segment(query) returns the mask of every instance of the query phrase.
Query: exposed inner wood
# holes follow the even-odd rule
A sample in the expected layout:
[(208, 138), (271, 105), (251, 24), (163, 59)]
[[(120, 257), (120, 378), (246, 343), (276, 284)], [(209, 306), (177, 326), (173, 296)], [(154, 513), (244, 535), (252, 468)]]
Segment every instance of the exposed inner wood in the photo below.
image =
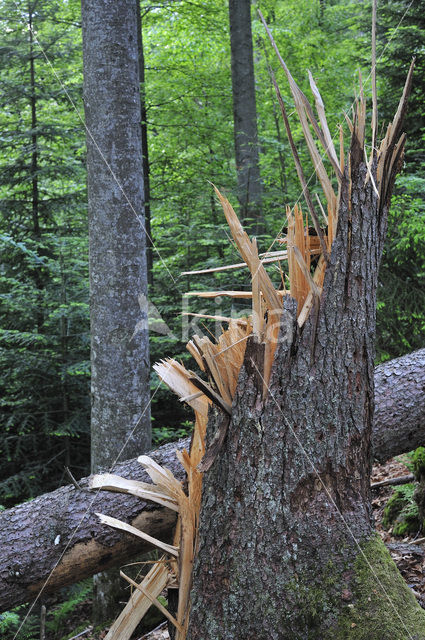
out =
[[(78, 480), (79, 489), (72, 485), (66, 486), (0, 513), (0, 612), (27, 602), (32, 602), (44, 585), (43, 595), (56, 592), (58, 588), (72, 584), (98, 572), (99, 568), (110, 568), (132, 560), (136, 554), (149, 550), (150, 546), (142, 540), (120, 530), (102, 526), (94, 512), (102, 512), (123, 520), (165, 542), (172, 543), (177, 512), (127, 493), (118, 494), (107, 490), (99, 492), (88, 492), (89, 482), (94, 483), (93, 477)], [(375, 410), (372, 440), (373, 458), (382, 461), (421, 446), (425, 440), (425, 404), (422, 399), (425, 386), (425, 349), (384, 363), (375, 368)], [(177, 480), (184, 481), (185, 471), (176, 457), (176, 450), (190, 447), (190, 438), (163, 446), (150, 454), (158, 463), (172, 470)], [(135, 458), (119, 464), (113, 474), (148, 484), (149, 477)], [(105, 489), (111, 486), (106, 480)]]
[[(153, 480), (153, 489), (134, 485), (132, 493), (177, 510), (178, 520), (172, 546), (154, 539), (123, 522), (101, 515), (102, 522), (152, 541), (153, 545), (164, 551), (168, 560), (161, 565), (168, 568), (167, 585), (180, 585), (176, 618), (168, 616), (176, 627), (175, 640), (186, 640), (191, 608), (190, 595), (194, 562), (197, 553), (202, 489), (202, 472), (212, 467), (226, 440), (229, 422), (237, 422), (237, 414), (244, 415), (243, 408), (232, 404), (238, 392), (238, 382), (241, 370), (248, 388), (255, 387), (256, 398), (252, 413), (258, 413), (267, 399), (279, 337), (284, 330), (289, 331), (283, 342), (291, 346), (294, 336), (308, 346), (311, 362), (315, 361), (316, 337), (320, 323), (321, 300), (327, 269), (333, 267), (327, 279), (335, 272), (338, 277), (332, 247), (336, 237), (345, 252), (346, 287), (354, 287), (350, 270), (352, 209), (359, 208), (359, 180), (371, 181), (375, 196), (379, 197), (378, 214), (387, 209), (395, 177), (403, 155), (404, 137), (400, 130), (411, 80), (411, 68), (399, 108), (373, 160), (365, 169), (361, 168), (365, 154), (366, 103), (361, 85), (351, 129), (351, 143), (348, 162), (344, 160), (344, 144), (341, 136), (339, 161), (328, 127), (323, 102), (313, 78), (309, 73), (318, 119), (306, 97), (297, 85), (280, 55), (268, 28), (260, 14), (287, 78), (309, 152), (327, 204), (327, 216), (319, 199), (319, 207), (328, 228), (322, 228), (306, 182), (277, 84), (273, 80), (309, 213), (305, 218), (299, 203), (285, 211), (287, 216), (286, 251), (274, 255), (258, 253), (257, 241), (247, 235), (229, 201), (214, 187), (230, 229), (233, 240), (244, 262), (195, 272), (200, 274), (240, 267), (245, 264), (251, 274), (251, 291), (192, 291), (185, 295), (209, 298), (220, 296), (252, 299), (252, 313), (242, 321), (225, 318), (229, 328), (223, 330), (216, 342), (207, 337), (194, 336), (187, 346), (207, 381), (170, 358), (154, 366), (162, 380), (195, 411), (195, 424), (191, 447), (177, 454), (187, 476), (186, 489), (172, 473), (146, 456), (138, 459)], [(293, 493), (291, 511), (302, 518), (306, 503), (323, 500), (323, 489), (310, 474), (304, 478), (305, 486)], [(264, 266), (266, 261), (287, 259), (290, 290), (277, 290)], [(137, 587), (140, 616), (157, 598), (158, 584), (149, 584), (148, 575)], [(126, 493), (132, 488), (121, 479), (106, 478), (102, 487)], [(328, 173), (311, 130), (311, 125), (337, 178)], [(294, 326), (281, 317), (283, 304), (295, 315)], [(132, 608), (132, 623), (120, 633), (120, 640), (131, 638), (135, 614)], [(330, 472), (324, 471), (320, 479), (324, 487), (330, 487), (334, 481)], [(337, 233), (340, 214), (348, 228), (347, 237)], [(215, 429), (206, 446), (205, 440), (208, 418)], [(355, 500), (361, 503), (367, 488), (361, 485)], [(370, 524), (359, 520), (359, 533), (366, 533)], [(335, 310), (342, 299), (356, 297), (346, 290), (335, 304)], [(356, 379), (355, 383), (367, 397), (367, 388)], [(372, 196), (369, 188), (367, 205), (372, 211)], [(288, 356), (295, 369), (303, 364)], [(383, 235), (378, 223), (377, 237), (381, 245)], [(309, 222), (313, 223), (316, 235), (310, 235)], [(223, 317), (208, 316), (219, 323)], [(335, 291), (327, 291), (327, 296), (338, 295)], [(258, 418), (257, 429), (261, 432), (261, 422)], [(365, 453), (360, 446), (359, 459)], [(319, 347), (323, 352), (323, 337)], [(308, 336), (302, 333), (305, 325)], [(311, 258), (316, 257), (314, 268)]]

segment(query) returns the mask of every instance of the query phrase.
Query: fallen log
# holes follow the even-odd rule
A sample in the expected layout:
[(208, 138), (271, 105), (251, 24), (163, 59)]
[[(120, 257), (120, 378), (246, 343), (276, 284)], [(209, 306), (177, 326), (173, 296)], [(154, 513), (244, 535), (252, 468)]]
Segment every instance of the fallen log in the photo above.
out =
[(374, 458), (381, 462), (400, 454), (425, 445), (425, 348), (389, 361), (375, 368), (375, 405), (374, 424), (372, 440)]
[(392, 477), (386, 479), (382, 481), (371, 483), (371, 489), (379, 489), (383, 487), (393, 486), (397, 486), (409, 483), (414, 482), (415, 479), (413, 474), (407, 474), (407, 475)]
[[(122, 519), (154, 536), (170, 543), (176, 516), (175, 512), (141, 500), (129, 495), (107, 492), (94, 492), (88, 490), (89, 478), (84, 478), (78, 482), (80, 490), (71, 484), (0, 513), (0, 610), (4, 611), (22, 603), (33, 601), (40, 593), (40, 598), (66, 585), (71, 584), (107, 568), (121, 564), (138, 554), (152, 549), (150, 545), (102, 524), (95, 512), (99, 512)], [(159, 463), (171, 469), (177, 478), (183, 479), (183, 471), (175, 455), (175, 450), (190, 445), (188, 439), (160, 447), (150, 455)], [(149, 478), (137, 460), (133, 459), (116, 465), (113, 471), (118, 475), (147, 482)]]
[[(126, 562), (135, 555), (148, 550), (148, 546), (132, 536), (102, 525), (95, 514), (99, 512), (118, 518), (166, 542), (171, 542), (176, 513), (127, 495), (105, 492), (89, 492), (88, 487), (89, 478), (79, 480), (80, 490), (70, 485), (0, 513), (0, 612), (56, 591), (60, 587), (74, 583), (97, 572)], [(379, 365), (375, 371), (375, 423), (373, 437), (374, 457), (381, 461), (425, 444), (425, 349)], [(183, 480), (183, 471), (174, 451), (189, 447), (189, 438), (163, 446), (149, 455), (159, 463), (169, 468), (178, 479)], [(135, 459), (115, 465), (113, 473), (136, 480), (149, 481), (148, 476)]]

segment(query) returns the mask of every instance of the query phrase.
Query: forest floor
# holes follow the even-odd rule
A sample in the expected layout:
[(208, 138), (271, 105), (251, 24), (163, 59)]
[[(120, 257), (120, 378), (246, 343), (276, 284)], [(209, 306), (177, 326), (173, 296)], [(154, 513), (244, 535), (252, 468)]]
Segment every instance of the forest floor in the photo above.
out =
[[(387, 546), (393, 559), (402, 575), (413, 592), (420, 605), (425, 609), (425, 541), (424, 532), (419, 532), (415, 535), (410, 535), (394, 537), (391, 530), (383, 529), (382, 522), (384, 509), (393, 491), (393, 486), (387, 486), (372, 490), (372, 504), (376, 529)], [(407, 475), (411, 472), (403, 462), (403, 456), (389, 460), (383, 465), (374, 465), (371, 479), (372, 483)]]
[[(391, 530), (385, 530), (382, 525), (383, 511), (393, 491), (391, 485), (372, 489), (372, 503), (375, 520), (376, 528), (385, 543), (389, 548), (392, 557), (408, 585), (412, 590), (420, 605), (425, 609), (425, 539), (423, 532), (415, 536), (393, 537)], [(91, 600), (88, 600), (79, 604), (78, 611), (74, 611), (67, 621), (68, 633), (66, 629), (62, 629), (62, 637), (74, 640), (102, 640), (108, 632), (108, 628), (94, 632), (92, 627), (88, 623), (85, 631), (72, 633), (70, 629), (75, 629), (78, 623), (81, 630), (81, 621), (90, 617), (91, 609)], [(371, 479), (371, 483), (380, 482), (389, 478), (395, 478), (409, 474), (411, 470), (403, 463), (403, 456), (389, 460), (384, 464), (374, 465)], [(170, 640), (165, 621), (149, 632), (138, 632), (132, 636), (132, 640)], [(47, 636), (45, 640), (51, 640)]]

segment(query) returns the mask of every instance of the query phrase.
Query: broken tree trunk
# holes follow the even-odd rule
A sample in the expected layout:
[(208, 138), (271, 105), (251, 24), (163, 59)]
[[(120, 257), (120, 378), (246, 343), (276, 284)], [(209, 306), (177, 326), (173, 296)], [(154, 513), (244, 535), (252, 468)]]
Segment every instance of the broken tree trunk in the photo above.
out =
[[(412, 64), (400, 104), (378, 150), (375, 145), (376, 98), (373, 103), (372, 150), (368, 161), (365, 142), (366, 105), (362, 88), (353, 110), (354, 121), (347, 120), (351, 134), (350, 151), (345, 160), (343, 134), (338, 158), (328, 125), (321, 96), (310, 73), (318, 119), (288, 70), (260, 13), (261, 17), (287, 77), (308, 149), (327, 204), (327, 214), (318, 198), (325, 229), (311, 197), (278, 86), (272, 77), (308, 209), (306, 219), (298, 203), (286, 209), (288, 226), (286, 232), (289, 290), (281, 269), (282, 291), (277, 290), (259, 257), (256, 239), (248, 237), (228, 200), (215, 188), (235, 243), (252, 276), (252, 313), (241, 323), (227, 318), (228, 326), (215, 341), (195, 335), (186, 346), (208, 381), (171, 358), (154, 365), (159, 376), (195, 413), (195, 427), (189, 451), (177, 455), (187, 474), (187, 493), (171, 472), (144, 455), (138, 458), (155, 483), (150, 486), (104, 475), (93, 478), (93, 487), (130, 491), (179, 512), (173, 546), (151, 540), (164, 554), (138, 586), (137, 617), (133, 595), (108, 635), (109, 640), (124, 625), (122, 639), (129, 640), (140, 617), (152, 603), (163, 609), (156, 599), (159, 593), (158, 572), (170, 588), (179, 587), (177, 616), (166, 613), (177, 640), (212, 638), (308, 638), (317, 637), (376, 638), (385, 636), (421, 638), (425, 617), (372, 528), (370, 497), (371, 442), (374, 411), (373, 363), (377, 280), (393, 186), (403, 158), (405, 137), (401, 130), (412, 78)], [(124, 522), (99, 514), (104, 523), (139, 536), (143, 534)], [(311, 262), (310, 220), (320, 243), (320, 256), (315, 264)], [(372, 598), (377, 582), (385, 599)], [(326, 153), (319, 154), (312, 130)], [(403, 604), (404, 620), (394, 602)], [(332, 167), (332, 174), (325, 168), (324, 155)]]
[[(53, 569), (53, 573), (43, 592), (47, 594), (96, 573), (100, 567), (105, 568), (128, 561), (136, 553), (148, 548), (129, 535), (124, 535), (103, 526), (94, 513), (99, 511), (124, 520), (165, 541), (171, 541), (176, 517), (168, 511), (133, 497), (104, 492), (96, 496), (87, 490), (88, 478), (80, 481), (82, 490), (78, 491), (71, 485), (41, 496), (36, 499), (0, 513), (0, 612), (34, 599)], [(425, 444), (425, 403), (422, 398), (425, 387), (425, 349), (384, 363), (375, 368), (375, 421), (372, 440), (374, 458), (383, 460)], [(183, 480), (184, 472), (174, 453), (190, 445), (186, 439), (165, 446), (149, 454), (160, 464), (171, 469), (178, 479)], [(135, 459), (118, 465), (113, 471), (118, 475), (136, 480), (146, 480), (147, 476)], [(67, 544), (67, 550), (60, 560)]]
[[(388, 209), (396, 174), (400, 167), (405, 142), (401, 129), (411, 77), (410, 73), (400, 107), (379, 149), (368, 162), (365, 149), (366, 105), (361, 94), (351, 128), (351, 143), (345, 170), (339, 177), (338, 197), (334, 199), (333, 185), (320, 165), (315, 166), (328, 200), (328, 219), (335, 234), (333, 243), (330, 229), (323, 239), (326, 268), (322, 291), (313, 281), (308, 267), (303, 270), (313, 301), (301, 323), (297, 301), (305, 307), (308, 299), (295, 294), (291, 273), (291, 295), (284, 298), (279, 337), (270, 376), (266, 375), (264, 342), (253, 334), (248, 343), (233, 402), (228, 434), (212, 467), (204, 472), (198, 555), (195, 565), (188, 636), (189, 640), (268, 638), (278, 640), (299, 638), (391, 639), (425, 639), (425, 614), (399, 574), (386, 549), (373, 530), (370, 496), (371, 439), (374, 410), (374, 381), (373, 368), (377, 280), (386, 230)], [(318, 156), (307, 120), (311, 110), (283, 62), (313, 160)], [(207, 451), (223, 419), (218, 408), (210, 416), (207, 432)], [(303, 253), (297, 248), (296, 261), (302, 266)], [(322, 128), (317, 127), (317, 136), (327, 134), (321, 117)], [(333, 148), (324, 140), (331, 161)], [(309, 205), (311, 217), (316, 218), (311, 199)]]
[[(318, 317), (308, 320), (302, 335), (298, 332), (294, 306), (287, 304), (282, 318), (281, 335), (267, 398), (263, 400), (261, 351), (251, 342), (239, 380), (227, 440), (212, 469), (204, 474), (203, 510), (201, 515), (199, 556), (195, 567), (189, 640), (201, 640), (208, 637), (243, 640), (254, 637), (285, 638), (425, 638), (425, 618), (372, 529), (369, 487), (370, 455), (373, 406), (373, 377), (372, 373), (375, 291), (381, 234), (372, 187), (364, 189), (365, 166), (359, 165), (353, 180), (350, 213), (347, 190), (343, 194), (338, 232), (326, 276)], [(218, 419), (209, 421), (210, 438), (217, 427)], [(401, 602), (403, 619), (398, 611)]]

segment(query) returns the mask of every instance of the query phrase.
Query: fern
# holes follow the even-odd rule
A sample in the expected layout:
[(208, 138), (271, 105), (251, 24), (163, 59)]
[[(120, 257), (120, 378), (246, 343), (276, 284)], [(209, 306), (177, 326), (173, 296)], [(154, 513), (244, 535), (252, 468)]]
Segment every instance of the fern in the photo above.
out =
[(13, 640), (19, 629), (19, 640), (39, 640), (40, 635), (39, 622), (38, 618), (32, 615), (27, 618), (21, 627), (22, 622), (20, 613), (25, 613), (25, 607), (21, 606), (11, 611), (7, 611), (1, 614), (0, 615), (0, 638), (3, 640)]
[(393, 526), (393, 534), (397, 536), (417, 532), (420, 528), (421, 524), (419, 516), (418, 506), (414, 499), (415, 487), (415, 483), (410, 483), (396, 488), (389, 500), (384, 510), (383, 526), (386, 528)]
[(65, 626), (65, 623), (77, 606), (86, 600), (92, 594), (92, 579), (89, 578), (79, 583), (71, 586), (67, 591), (68, 597), (66, 601), (59, 604), (52, 608), (48, 613), (48, 619), (46, 623), (46, 628), (49, 632), (49, 638), (56, 640), (62, 637), (62, 632)]
[[(67, 600), (47, 610), (46, 631), (46, 636), (51, 640), (60, 640), (62, 637), (69, 637), (69, 633), (65, 636), (63, 636), (63, 631), (66, 627), (66, 623), (74, 610), (91, 595), (92, 589), (92, 579), (89, 578), (66, 589)], [(12, 610), (0, 614), (0, 640), (13, 640), (18, 632), (18, 640), (39, 640), (40, 636), (40, 622), (38, 616), (34, 615), (28, 616), (21, 628), (22, 621), (26, 613), (27, 608), (24, 604)]]
[(4, 636), (10, 632), (13, 633), (18, 628), (19, 624), (19, 615), (15, 612), (11, 611), (7, 611), (0, 615), (0, 635), (3, 639)]

